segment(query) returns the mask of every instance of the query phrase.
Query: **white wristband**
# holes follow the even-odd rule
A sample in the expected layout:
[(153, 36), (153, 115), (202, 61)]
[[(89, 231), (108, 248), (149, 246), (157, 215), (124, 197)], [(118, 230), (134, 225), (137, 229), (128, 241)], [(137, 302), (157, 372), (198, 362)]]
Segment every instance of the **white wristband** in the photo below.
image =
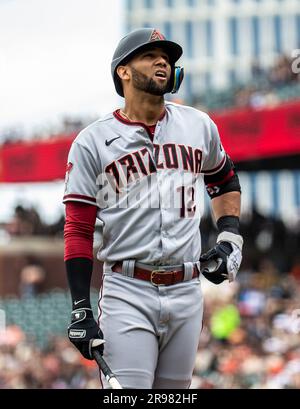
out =
[(237, 235), (237, 234), (225, 231), (224, 231), (220, 233), (217, 238), (217, 243), (224, 241), (228, 242), (233, 243), (242, 251), (243, 243), (243, 239), (241, 235)]

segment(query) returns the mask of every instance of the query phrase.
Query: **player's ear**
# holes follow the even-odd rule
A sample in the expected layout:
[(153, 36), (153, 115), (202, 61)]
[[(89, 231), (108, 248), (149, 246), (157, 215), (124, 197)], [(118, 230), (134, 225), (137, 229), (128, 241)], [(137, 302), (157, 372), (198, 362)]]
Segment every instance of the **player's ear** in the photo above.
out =
[(121, 64), (118, 68), (117, 66), (117, 73), (121, 80), (128, 80), (130, 78), (129, 71), (129, 67), (126, 65), (122, 66)]

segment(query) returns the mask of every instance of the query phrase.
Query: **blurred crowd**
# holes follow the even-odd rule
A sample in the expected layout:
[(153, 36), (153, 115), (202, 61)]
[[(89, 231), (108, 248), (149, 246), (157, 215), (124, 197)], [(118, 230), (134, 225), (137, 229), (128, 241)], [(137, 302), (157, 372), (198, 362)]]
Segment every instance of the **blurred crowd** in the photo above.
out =
[(74, 133), (77, 133), (90, 123), (94, 121), (97, 118), (93, 116), (77, 117), (71, 117), (67, 116), (62, 118), (58, 123), (54, 124), (47, 123), (42, 126), (38, 126), (32, 130), (26, 132), (21, 126), (10, 127), (1, 131), (0, 134), (0, 145), (7, 145), (17, 143), (22, 141), (47, 140), (57, 138), (61, 136), (65, 137)]
[(261, 83), (261, 85), (269, 85), (275, 88), (285, 85), (290, 84), (295, 84), (300, 82), (300, 77), (299, 73), (293, 72), (292, 66), (294, 59), (284, 54), (276, 58), (274, 65), (270, 67), (270, 70), (266, 70), (261, 67), (257, 61), (253, 62), (252, 67), (252, 76), (254, 80)]
[(251, 78), (244, 82), (235, 79), (231, 87), (227, 89), (218, 91), (212, 90), (194, 98), (191, 103), (199, 109), (206, 111), (214, 111), (225, 110), (233, 108), (246, 108), (257, 109), (276, 106), (282, 101), (287, 101), (300, 97), (300, 73), (293, 72), (292, 67), (293, 59), (285, 55), (279, 55), (276, 59), (271, 67), (266, 68), (261, 66), (258, 61), (253, 61), (251, 69)]
[(296, 281), (291, 275), (281, 276), (270, 269), (264, 271), (248, 272), (241, 270), (238, 281), (235, 285), (223, 284), (219, 287), (211, 288), (205, 292), (205, 307), (203, 327), (192, 384), (193, 388), (207, 389), (222, 388), (229, 389), (233, 388), (242, 389), (254, 388), (263, 389), (300, 389), (300, 281)]
[(14, 325), (7, 327), (5, 336), (0, 334), (0, 389), (95, 389), (100, 387), (99, 372), (95, 362), (84, 359), (72, 345), (66, 337), (54, 337), (50, 341), (47, 349), (41, 349), (28, 339), (23, 331), (17, 326)]
[[(285, 55), (282, 55), (276, 60), (274, 65), (268, 70), (261, 67), (258, 62), (254, 62), (252, 66), (252, 80), (249, 86), (242, 87), (236, 91), (234, 102), (236, 106), (257, 108), (276, 105), (285, 96), (282, 90), (286, 90), (286, 98), (292, 97), (296, 85), (300, 85), (300, 74), (292, 71), (292, 67), (293, 59)], [(298, 88), (298, 97), (300, 93)]]
[(58, 235), (59, 236), (63, 234), (64, 224), (64, 215), (62, 215), (57, 221), (52, 224), (47, 224), (43, 222), (37, 210), (33, 207), (27, 208), (21, 205), (17, 205), (14, 210), (14, 213), (10, 220), (6, 223), (2, 223), (0, 226), (9, 236), (54, 236)]

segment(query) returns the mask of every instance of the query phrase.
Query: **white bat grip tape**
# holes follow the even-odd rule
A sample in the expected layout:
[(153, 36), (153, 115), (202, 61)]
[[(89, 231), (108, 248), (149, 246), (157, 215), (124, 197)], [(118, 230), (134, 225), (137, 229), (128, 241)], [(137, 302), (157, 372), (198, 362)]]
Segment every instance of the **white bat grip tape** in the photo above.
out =
[(112, 377), (106, 376), (106, 378), (109, 383), (113, 389), (123, 389), (119, 382), (118, 381), (115, 377)]

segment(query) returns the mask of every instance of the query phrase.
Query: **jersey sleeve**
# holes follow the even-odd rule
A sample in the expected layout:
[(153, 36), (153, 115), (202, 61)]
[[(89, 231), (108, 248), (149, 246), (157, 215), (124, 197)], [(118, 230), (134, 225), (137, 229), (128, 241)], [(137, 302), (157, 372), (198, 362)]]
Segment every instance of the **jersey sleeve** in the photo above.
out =
[(219, 134), (218, 129), (215, 123), (210, 119), (209, 136), (209, 140), (206, 153), (203, 164), (202, 169), (202, 173), (207, 175), (216, 173), (221, 170), (225, 163), (226, 159), (226, 153), (222, 145)]
[(65, 179), (65, 190), (63, 199), (63, 203), (70, 201), (76, 201), (91, 204), (97, 206), (96, 198), (98, 190), (97, 182), (97, 178), (100, 172), (99, 171), (95, 160), (93, 156), (87, 148), (76, 142), (73, 142), (68, 156), (68, 160)]

